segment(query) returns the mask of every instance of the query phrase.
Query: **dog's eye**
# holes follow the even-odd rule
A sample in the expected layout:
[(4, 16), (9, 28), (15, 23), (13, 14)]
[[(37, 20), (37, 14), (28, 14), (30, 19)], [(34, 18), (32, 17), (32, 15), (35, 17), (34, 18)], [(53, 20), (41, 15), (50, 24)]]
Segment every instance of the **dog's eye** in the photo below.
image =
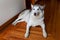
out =
[(37, 10), (39, 10), (38, 8)]

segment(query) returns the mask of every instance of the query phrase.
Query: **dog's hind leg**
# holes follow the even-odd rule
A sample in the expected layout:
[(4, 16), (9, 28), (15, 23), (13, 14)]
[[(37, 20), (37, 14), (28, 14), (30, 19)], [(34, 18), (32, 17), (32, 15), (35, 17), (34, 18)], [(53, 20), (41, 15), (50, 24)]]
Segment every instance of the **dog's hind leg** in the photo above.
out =
[(22, 22), (24, 20), (19, 18), (19, 17), (11, 24), (15, 25), (19, 22)]
[(45, 24), (43, 23), (39, 26), (41, 26), (43, 33), (43, 37), (46, 38), (47, 37), (47, 33), (45, 28)]
[(26, 17), (27, 13), (28, 15), (29, 10), (26, 11), (28, 12), (25, 11), (21, 13), (18, 17), (12, 24), (15, 25), (19, 22), (24, 21), (23, 18)]

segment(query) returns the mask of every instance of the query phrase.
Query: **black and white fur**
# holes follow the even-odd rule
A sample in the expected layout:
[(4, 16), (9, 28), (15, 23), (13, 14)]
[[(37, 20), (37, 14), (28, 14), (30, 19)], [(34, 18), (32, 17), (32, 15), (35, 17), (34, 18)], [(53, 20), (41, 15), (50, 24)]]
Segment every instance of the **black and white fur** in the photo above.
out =
[(18, 17), (12, 24), (15, 25), (19, 22), (25, 21), (27, 23), (25, 36), (27, 38), (29, 35), (29, 29), (32, 25), (32, 27), (39, 25), (41, 26), (43, 33), (43, 37), (46, 38), (47, 37), (47, 33), (45, 29), (44, 16), (44, 7), (46, 6), (36, 5), (31, 5), (32, 10), (31, 8), (31, 10), (26, 10), (21, 13)]

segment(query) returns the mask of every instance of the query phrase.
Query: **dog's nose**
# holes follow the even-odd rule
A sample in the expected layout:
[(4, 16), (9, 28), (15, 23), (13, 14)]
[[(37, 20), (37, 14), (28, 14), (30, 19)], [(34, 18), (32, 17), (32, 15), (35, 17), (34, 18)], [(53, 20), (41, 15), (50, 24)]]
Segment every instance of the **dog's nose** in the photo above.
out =
[(34, 13), (34, 16), (38, 16), (40, 14), (38, 13)]
[(36, 16), (36, 13), (34, 13), (34, 16)]

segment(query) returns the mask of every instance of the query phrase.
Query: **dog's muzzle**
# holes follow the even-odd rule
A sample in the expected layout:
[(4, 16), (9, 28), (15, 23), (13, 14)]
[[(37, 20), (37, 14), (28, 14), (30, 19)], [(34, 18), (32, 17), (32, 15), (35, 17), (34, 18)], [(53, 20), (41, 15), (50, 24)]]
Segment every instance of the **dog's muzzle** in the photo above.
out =
[(39, 16), (39, 13), (34, 13), (34, 16)]

